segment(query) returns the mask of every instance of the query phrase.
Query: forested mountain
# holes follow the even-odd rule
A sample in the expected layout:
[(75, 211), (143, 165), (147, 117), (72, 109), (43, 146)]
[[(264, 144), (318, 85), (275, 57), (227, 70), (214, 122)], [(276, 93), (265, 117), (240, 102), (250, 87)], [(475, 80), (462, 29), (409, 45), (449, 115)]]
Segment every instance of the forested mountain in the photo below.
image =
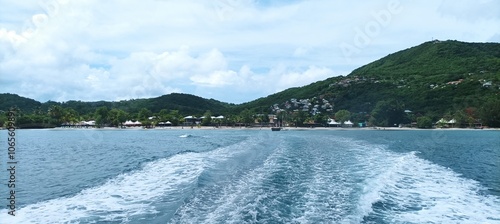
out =
[(20, 96), (16, 94), (4, 93), (0, 93), (0, 110), (6, 111), (10, 108), (14, 106), (18, 108), (23, 111), (30, 111), (30, 112), (38, 108), (43, 104), (35, 100)]
[(58, 102), (50, 101), (43, 103), (14, 94), (7, 94), (0, 94), (0, 109), (5, 111), (13, 106), (17, 106), (23, 113), (30, 113), (39, 109), (43, 111), (47, 111), (52, 106), (58, 105), (64, 108), (71, 108), (80, 114), (85, 114), (92, 113), (99, 107), (117, 108), (132, 113), (137, 113), (144, 108), (156, 113), (162, 109), (173, 110), (178, 110), (185, 114), (203, 114), (205, 111), (210, 110), (214, 113), (221, 114), (227, 113), (229, 108), (232, 104), (225, 103), (212, 99), (206, 99), (196, 96), (190, 94), (174, 93), (154, 98), (128, 100), (112, 102), (113, 101), (105, 101), (87, 102), (71, 100), (64, 102)]
[[(388, 109), (409, 110), (413, 112), (414, 117), (426, 115), (435, 120), (445, 116), (453, 118), (455, 114), (462, 117), (466, 115), (477, 119), (483, 114), (483, 119), (496, 120), (498, 122), (487, 122), (491, 125), (500, 126), (500, 117), (494, 115), (492, 111), (498, 111), (500, 106), (500, 43), (467, 43), (455, 41), (431, 41), (411, 48), (394, 53), (359, 68), (346, 76), (334, 77), (299, 88), (293, 88), (237, 106), (241, 110), (245, 108), (253, 108), (257, 111), (264, 107), (270, 109), (270, 113), (277, 110), (314, 112), (312, 111), (316, 105), (320, 112), (332, 115), (333, 112), (344, 109), (356, 114), (368, 114), (364, 117), (358, 116), (360, 120), (369, 120), (378, 103), (388, 102), (394, 106)], [(396, 119), (397, 122), (403, 122), (404, 113), (401, 113), (401, 119)], [(327, 108), (325, 104), (333, 106), (332, 111)], [(389, 124), (378, 123), (385, 126)], [(303, 103), (298, 102), (303, 99)]]
[[(17, 124), (26, 128), (41, 128), (58, 126), (63, 123), (76, 123), (87, 120), (96, 120), (96, 123), (101, 126), (116, 126), (128, 120), (141, 120), (143, 123), (148, 124), (161, 119), (169, 120), (176, 125), (180, 123), (183, 117), (189, 115), (200, 116), (209, 111), (215, 115), (228, 114), (230, 109), (234, 105), (222, 102), (212, 99), (205, 99), (194, 95), (177, 93), (174, 93), (154, 98), (126, 100), (113, 102), (107, 101), (85, 102), (72, 100), (65, 102), (58, 102), (50, 101), (43, 103), (13, 94), (0, 94), (0, 110), (7, 111), (14, 107), (18, 114)], [(0, 113), (0, 125), (4, 124), (7, 119), (5, 113)], [(152, 116), (155, 116), (156, 120), (147, 119)]]
[[(327, 117), (335, 117), (337, 111), (350, 112), (347, 118), (357, 122), (380, 126), (393, 126), (397, 124), (415, 122), (420, 116), (436, 122), (439, 118), (456, 119), (460, 123), (471, 123), (481, 122), (490, 126), (500, 127), (500, 43), (468, 43), (456, 41), (439, 41), (435, 40), (394, 53), (359, 68), (346, 76), (333, 77), (301, 87), (292, 88), (246, 103), (235, 105), (191, 95), (174, 93), (154, 98), (109, 102), (105, 101), (91, 102), (71, 101), (59, 103), (51, 101), (42, 103), (12, 94), (0, 94), (0, 110), (6, 110), (15, 104), (24, 113), (45, 114), (56, 106), (70, 110), (68, 114), (77, 114), (82, 118), (96, 118), (98, 108), (109, 110), (113, 109), (128, 113), (128, 118), (136, 118), (140, 115), (157, 114), (162, 110), (164, 115), (170, 110), (179, 115), (203, 115), (208, 111), (213, 115), (226, 115), (236, 121), (242, 120), (241, 116), (247, 117), (251, 114), (286, 114), (289, 122), (298, 126), (308, 122), (325, 123)], [(63, 115), (58, 117), (57, 121), (64, 121)], [(53, 117), (57, 114), (52, 110)], [(250, 117), (244, 120), (251, 121)]]

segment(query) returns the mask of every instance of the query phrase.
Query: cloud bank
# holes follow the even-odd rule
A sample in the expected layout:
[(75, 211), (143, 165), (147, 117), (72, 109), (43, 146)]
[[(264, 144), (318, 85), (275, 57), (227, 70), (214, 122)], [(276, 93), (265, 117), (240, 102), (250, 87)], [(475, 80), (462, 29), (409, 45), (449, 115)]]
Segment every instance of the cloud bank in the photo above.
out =
[(343, 1), (291, 1), (272, 4), (268, 1), (234, 0), (201, 1), (153, 0), (138, 1), (50, 0), (18, 3), (4, 0), (0, 0), (0, 92), (10, 92), (42, 101), (53, 100), (57, 101), (78, 100), (92, 101), (101, 100), (116, 100), (159, 96), (173, 92), (183, 92), (234, 103), (244, 102), (292, 87), (301, 86), (333, 76), (346, 75), (354, 69), (388, 54), (433, 39), (452, 39), (475, 42), (500, 42), (500, 4), (493, 0), (471, 1), (429, 1), (409, 2), (393, 0), (358, 3)]

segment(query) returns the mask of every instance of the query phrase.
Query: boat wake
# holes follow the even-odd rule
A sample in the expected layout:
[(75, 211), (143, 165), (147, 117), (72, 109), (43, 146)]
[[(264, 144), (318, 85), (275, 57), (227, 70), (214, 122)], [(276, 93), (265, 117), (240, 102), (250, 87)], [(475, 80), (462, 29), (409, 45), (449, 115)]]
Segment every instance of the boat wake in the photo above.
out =
[(148, 162), (140, 169), (114, 177), (102, 185), (86, 189), (72, 196), (43, 201), (22, 207), (14, 217), (7, 215), (7, 210), (2, 210), (0, 216), (1, 223), (97, 223), (101, 222), (132, 223), (154, 222), (159, 223), (373, 223), (500, 223), (500, 197), (485, 194), (480, 183), (463, 177), (454, 171), (418, 157), (417, 152), (397, 153), (389, 150), (384, 146), (336, 136), (313, 138), (301, 134), (291, 135), (275, 135), (270, 133), (258, 132), (263, 134), (250, 137), (231, 145), (220, 147), (212, 151), (194, 152), (188, 149), (169, 157)]
[(362, 184), (362, 190), (358, 197), (358, 205), (355, 213), (344, 220), (348, 222), (401, 223), (487, 223), (500, 222), (500, 198), (495, 196), (482, 194), (484, 188), (476, 181), (462, 177), (451, 169), (440, 166), (418, 157), (416, 152), (405, 153), (404, 155), (380, 151), (379, 153), (387, 155), (384, 162), (378, 161), (377, 165), (366, 171), (369, 176)]

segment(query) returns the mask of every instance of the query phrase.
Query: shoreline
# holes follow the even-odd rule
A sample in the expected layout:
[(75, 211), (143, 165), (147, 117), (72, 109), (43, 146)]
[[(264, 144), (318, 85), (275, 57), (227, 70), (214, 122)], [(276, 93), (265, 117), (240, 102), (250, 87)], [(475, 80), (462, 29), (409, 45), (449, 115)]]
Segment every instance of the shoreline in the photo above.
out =
[[(93, 128), (64, 128), (60, 127), (52, 128), (16, 129), (19, 130), (125, 130), (123, 131), (132, 130), (166, 130), (164, 131), (173, 130), (259, 130), (270, 131), (271, 127), (254, 127), (222, 126), (218, 127), (202, 126), (199, 127), (195, 126), (191, 128), (190, 126), (173, 126), (171, 127), (159, 127), (151, 128), (133, 127), (121, 128), (115, 127)], [(426, 129), (412, 128), (402, 127), (404, 128), (396, 127), (366, 127), (362, 128), (354, 127), (349, 127), (345, 128), (339, 127), (284, 127), (282, 131), (291, 131), (295, 130), (300, 131), (312, 131), (319, 130), (342, 131), (355, 131), (360, 130), (383, 131), (410, 131), (414, 130), (419, 131), (433, 130), (448, 131), (478, 131), (485, 130), (496, 131), (500, 131), (500, 128), (485, 128), (481, 129), (467, 128), (436, 128)], [(8, 130), (4, 128), (0, 128), (0, 130)]]

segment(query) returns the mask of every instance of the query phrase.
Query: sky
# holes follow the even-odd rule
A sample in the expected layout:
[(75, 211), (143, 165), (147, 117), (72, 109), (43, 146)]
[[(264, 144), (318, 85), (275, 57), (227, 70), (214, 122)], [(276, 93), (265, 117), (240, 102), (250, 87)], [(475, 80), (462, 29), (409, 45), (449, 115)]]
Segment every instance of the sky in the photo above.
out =
[(274, 1), (266, 0), (135, 0), (42, 0), (20, 1), (0, 0), (0, 93), (13, 93), (43, 102), (50, 100), (61, 102), (71, 100), (92, 101), (105, 100), (112, 101), (154, 97), (175, 92), (192, 94), (231, 103), (243, 103), (293, 87), (299, 87), (331, 77), (349, 74), (352, 70), (392, 53), (436, 39), (472, 42), (500, 42), (500, 2), (495, 0), (425, 0), (421, 1), (377, 0), (373, 1), (313, 0)]

